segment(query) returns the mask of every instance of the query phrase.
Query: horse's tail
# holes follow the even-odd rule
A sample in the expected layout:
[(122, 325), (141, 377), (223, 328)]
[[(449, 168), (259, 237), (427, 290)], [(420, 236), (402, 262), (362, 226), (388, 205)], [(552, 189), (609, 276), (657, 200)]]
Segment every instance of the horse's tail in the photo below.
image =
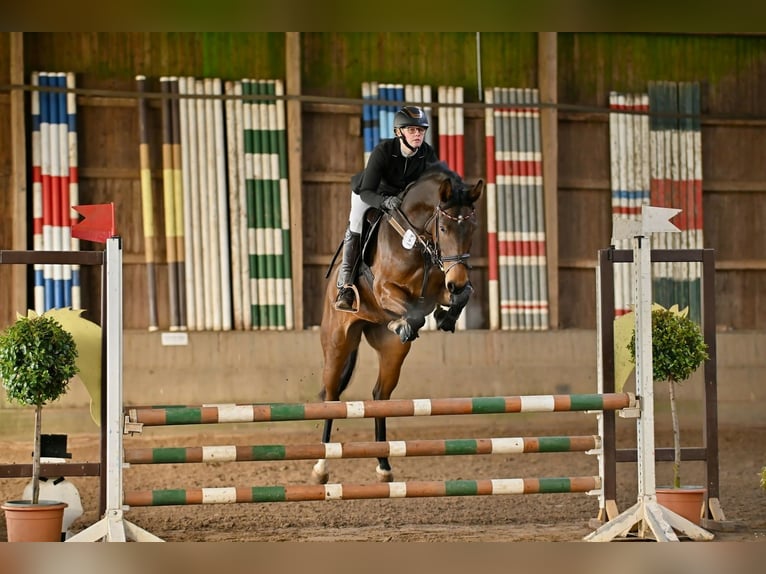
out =
[[(358, 349), (350, 353), (345, 363), (342, 371), (340, 375), (338, 390), (338, 396), (340, 396), (348, 386), (352, 377), (356, 365), (358, 354)], [(326, 395), (324, 387), (319, 394), (319, 399), (324, 400)]]

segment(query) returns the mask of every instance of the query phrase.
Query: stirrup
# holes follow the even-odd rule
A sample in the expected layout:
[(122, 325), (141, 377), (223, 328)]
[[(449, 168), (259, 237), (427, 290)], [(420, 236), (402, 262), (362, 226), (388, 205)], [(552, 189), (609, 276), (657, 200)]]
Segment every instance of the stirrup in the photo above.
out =
[[(340, 288), (334, 304), (335, 310), (344, 312), (353, 313), (357, 313), (359, 309), (359, 293), (357, 288), (355, 284), (346, 284), (341, 288)], [(350, 308), (346, 308), (340, 306), (342, 302), (341, 295), (348, 289), (353, 292), (354, 298)]]

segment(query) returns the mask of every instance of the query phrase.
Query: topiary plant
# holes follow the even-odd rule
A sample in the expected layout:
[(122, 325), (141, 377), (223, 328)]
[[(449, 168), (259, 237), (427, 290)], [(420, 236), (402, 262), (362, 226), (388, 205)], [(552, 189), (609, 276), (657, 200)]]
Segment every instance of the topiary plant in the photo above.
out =
[[(677, 305), (668, 310), (656, 304), (652, 311), (652, 343), (653, 377), (654, 381), (667, 381), (668, 383), (674, 444), (673, 487), (680, 488), (681, 484), (680, 472), (681, 446), (678, 416), (676, 403), (675, 384), (683, 382), (690, 377), (709, 356), (707, 352), (708, 348), (700, 328), (688, 315), (688, 308), (679, 312)], [(635, 364), (635, 331), (627, 347)]]
[(69, 381), (78, 371), (75, 361), (77, 357), (77, 347), (72, 335), (51, 317), (41, 315), (30, 317), (20, 317), (0, 335), (0, 375), (9, 400), (27, 406), (35, 406), (35, 421), (32, 484), (32, 504), (39, 504), (39, 491), (42, 406), (57, 399), (67, 391)]

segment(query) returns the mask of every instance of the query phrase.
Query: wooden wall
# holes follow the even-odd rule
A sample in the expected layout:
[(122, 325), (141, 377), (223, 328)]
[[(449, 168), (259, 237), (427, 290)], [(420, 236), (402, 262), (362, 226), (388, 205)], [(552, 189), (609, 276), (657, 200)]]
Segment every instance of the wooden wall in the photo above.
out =
[[(301, 237), (302, 281), (297, 297), (303, 308), (303, 327), (319, 324), (318, 298), (323, 288), (325, 270), (341, 238), (349, 204), (349, 175), (362, 168), (361, 82), (372, 81), (464, 86), (466, 98), (466, 180), (485, 176), (484, 123), (479, 87), (539, 87), (538, 38), (535, 33), (481, 33), (478, 45), (476, 33), (301, 33), (297, 59), (287, 53), (285, 33), (24, 33), (22, 62), (27, 82), (32, 70), (73, 71), (78, 77), (80, 193), (81, 203), (115, 202), (118, 228), (125, 250), (125, 327), (144, 330), (147, 324), (143, 233), (141, 228), (135, 74), (144, 74), (154, 81), (162, 75), (214, 76), (224, 78), (283, 78), (299, 65), (300, 106), (299, 181), (291, 181), (291, 193), (300, 195), (300, 222), (292, 222)], [(646, 91), (649, 80), (701, 81), (705, 246), (717, 249), (717, 318), (721, 327), (739, 329), (766, 329), (766, 241), (759, 225), (766, 220), (766, 164), (762, 158), (766, 140), (766, 36), (558, 33), (557, 38), (558, 132), (556, 223), (559, 322), (553, 328), (595, 328), (595, 253), (608, 245), (611, 232), (608, 113), (608, 91)], [(14, 248), (13, 230), (20, 223), (13, 196), (10, 89), (0, 89), (0, 249)], [(476, 296), (467, 310), (470, 328), (488, 328), (486, 229), (483, 223), (474, 244)], [(6, 285), (19, 283), (5, 266), (0, 266), (0, 323), (7, 324), (16, 310)], [(90, 271), (84, 278), (87, 312), (98, 319), (98, 272)], [(0, 84), (11, 84), (10, 33), (0, 33)], [(153, 164), (159, 167), (159, 104), (154, 100), (151, 109)], [(159, 299), (160, 326), (168, 324), (167, 297)], [(167, 273), (160, 267), (158, 291), (167, 293)], [(154, 173), (155, 192), (161, 196), (160, 167)], [(158, 237), (163, 237), (162, 216), (157, 207)], [(478, 78), (477, 49), (480, 45), (481, 74)], [(157, 245), (161, 261), (165, 251), (161, 241)]]

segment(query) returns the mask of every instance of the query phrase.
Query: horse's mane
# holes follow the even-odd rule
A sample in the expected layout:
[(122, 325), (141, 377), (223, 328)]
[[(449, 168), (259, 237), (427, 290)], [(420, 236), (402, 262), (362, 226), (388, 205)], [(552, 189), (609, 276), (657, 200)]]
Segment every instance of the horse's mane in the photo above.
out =
[(450, 201), (443, 207), (448, 207), (456, 205), (471, 205), (472, 202), (469, 196), (470, 188), (457, 173), (449, 168), (446, 162), (442, 161), (430, 165), (412, 185), (417, 185), (429, 179), (433, 179), (440, 183), (446, 179), (450, 180), (453, 192)]

